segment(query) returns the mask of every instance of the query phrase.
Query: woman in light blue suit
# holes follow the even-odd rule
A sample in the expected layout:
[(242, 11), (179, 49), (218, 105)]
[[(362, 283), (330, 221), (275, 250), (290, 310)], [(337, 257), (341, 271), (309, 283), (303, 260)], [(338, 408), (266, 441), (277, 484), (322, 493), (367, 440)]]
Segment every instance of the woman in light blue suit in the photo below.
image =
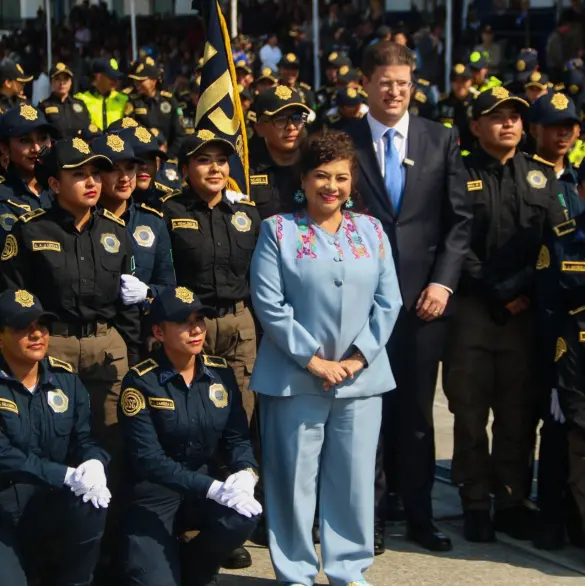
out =
[(390, 245), (378, 220), (352, 212), (352, 185), (356, 162), (354, 148), (346, 134), (331, 131), (309, 137), (301, 156), (303, 191), (298, 193), (299, 212), (265, 219), (250, 268), (253, 306), (264, 331), (250, 387), (260, 395), (260, 420), (270, 553), (279, 582), (311, 586), (320, 568), (312, 539), (312, 525), (319, 491), (320, 531), (324, 570), (333, 586), (364, 583), (364, 572), (373, 562), (375, 454), (381, 420), (381, 394), (396, 387), (385, 349), (402, 304)]

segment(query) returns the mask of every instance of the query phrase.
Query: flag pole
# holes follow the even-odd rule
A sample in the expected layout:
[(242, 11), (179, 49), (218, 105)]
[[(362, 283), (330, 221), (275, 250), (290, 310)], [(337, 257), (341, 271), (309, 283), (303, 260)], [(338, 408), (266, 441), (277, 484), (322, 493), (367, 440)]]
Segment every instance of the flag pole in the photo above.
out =
[(230, 0), (230, 18), (231, 38), (233, 39), (237, 36), (238, 32), (238, 0)]
[(45, 3), (46, 23), (47, 35), (47, 72), (51, 69), (52, 65), (52, 38), (51, 15), (51, 0), (46, 0)]
[(132, 58), (134, 62), (138, 56), (137, 43), (136, 18), (135, 0), (130, 0), (131, 20), (132, 49)]
[(313, 0), (312, 5), (313, 33), (313, 50), (314, 72), (314, 86), (315, 90), (320, 87), (321, 74), (320, 71), (320, 64), (319, 47), (320, 43), (319, 34), (319, 4), (318, 0)]

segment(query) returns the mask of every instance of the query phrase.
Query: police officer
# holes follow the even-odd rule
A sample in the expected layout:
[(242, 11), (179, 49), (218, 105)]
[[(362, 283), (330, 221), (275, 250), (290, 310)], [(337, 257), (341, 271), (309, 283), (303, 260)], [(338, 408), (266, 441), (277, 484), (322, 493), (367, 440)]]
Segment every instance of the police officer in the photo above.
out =
[(96, 139), (92, 144), (93, 151), (110, 159), (113, 165), (113, 171), (104, 170), (100, 173), (102, 185), (99, 205), (124, 221), (128, 233), (131, 239), (134, 262), (132, 273), (122, 275), (121, 297), (125, 305), (130, 305), (143, 302), (148, 297), (153, 297), (162, 288), (176, 285), (171, 252), (170, 240), (162, 212), (144, 203), (140, 203), (131, 198), (136, 186), (136, 177), (137, 167), (142, 161), (136, 157), (130, 141), (117, 134), (107, 134)]
[(437, 116), (437, 106), (434, 93), (430, 85), (430, 81), (413, 74), (413, 83), (411, 89), (411, 97), (409, 111), (410, 114), (422, 117), (431, 120), (435, 120)]
[(255, 93), (255, 95), (259, 95), (278, 84), (278, 80), (276, 76), (274, 71), (269, 67), (264, 67), (261, 71), (259, 76), (255, 80), (252, 86)]
[(47, 98), (39, 103), (39, 107), (49, 122), (53, 124), (60, 132), (63, 137), (81, 136), (82, 132), (90, 126), (91, 122), (88, 110), (84, 102), (70, 95), (74, 73), (64, 63), (59, 62), (50, 69), (49, 76), (51, 80), (52, 94)]
[(308, 83), (298, 81), (301, 67), (299, 57), (293, 53), (288, 53), (283, 57), (279, 63), (279, 74), (280, 76), (279, 83), (286, 87), (296, 90), (301, 97), (302, 102), (308, 106), (312, 110), (316, 110), (316, 99), (311, 87)]
[(502, 82), (494, 76), (488, 77), (489, 63), (487, 57), (478, 51), (473, 51), (470, 56), (468, 65), (472, 73), (472, 87), (475, 92), (473, 93), (479, 93), (495, 87), (501, 86)]
[(336, 92), (338, 88), (337, 79), (339, 69), (343, 66), (350, 68), (352, 64), (349, 58), (336, 52), (332, 52), (328, 57), (324, 67), (325, 77), (325, 83), (317, 90), (316, 95), (317, 104), (319, 111), (323, 110), (327, 111), (336, 104), (331, 102), (334, 101)]
[(177, 100), (172, 93), (156, 88), (160, 77), (160, 71), (153, 59), (148, 57), (143, 61), (135, 62), (132, 72), (127, 76), (133, 80), (136, 91), (130, 95), (125, 111), (125, 115), (134, 117), (139, 123), (147, 128), (156, 128), (163, 133), (167, 140), (169, 154), (173, 157), (178, 157), (185, 136), (185, 132), (181, 118), (182, 113)]
[(524, 91), (524, 86), (533, 72), (538, 70), (538, 52), (532, 48), (522, 48), (518, 54), (515, 63), (514, 79), (505, 85), (505, 86), (510, 92), (518, 95), (522, 95)]
[(531, 105), (529, 116), (531, 122), (530, 131), (536, 143), (536, 154), (554, 166), (554, 170), (559, 180), (558, 187), (558, 196), (567, 211), (567, 219), (576, 217), (585, 211), (585, 204), (579, 197), (577, 190), (578, 182), (577, 178), (578, 170), (568, 159), (568, 154), (577, 140), (580, 130), (580, 120), (573, 101), (563, 93), (557, 92), (552, 92), (543, 96)]
[(529, 76), (524, 86), (524, 95), (529, 104), (533, 104), (537, 99), (548, 93), (550, 86), (548, 76), (547, 76), (539, 71), (533, 71)]
[(251, 199), (256, 203), (258, 212), (263, 219), (278, 213), (294, 210), (294, 196), (301, 186), (300, 174), (296, 166), (300, 156), (300, 146), (311, 111), (296, 91), (284, 86), (277, 86), (256, 97), (254, 107), (257, 119), (255, 126), (255, 133), (261, 140), (256, 141), (254, 149), (250, 151), (250, 175)]
[(128, 97), (127, 95), (116, 90), (117, 83), (123, 78), (123, 74), (119, 71), (118, 62), (114, 59), (101, 58), (94, 61), (91, 68), (93, 77), (92, 88), (87, 91), (76, 94), (75, 97), (85, 103), (89, 112), (91, 121), (99, 130), (106, 130), (111, 123), (123, 117)]
[(0, 294), (0, 441), (2, 452), (0, 463), (0, 513), (2, 520), (0, 531), (0, 562), (4, 584), (11, 586), (27, 586), (27, 577), (43, 571), (38, 564), (51, 560), (55, 583), (64, 586), (90, 585), (98, 558), (110, 495), (105, 474), (109, 456), (93, 439), (90, 428), (90, 408), (88, 394), (70, 364), (47, 355), (49, 340), (48, 322), (53, 317), (44, 311), (37, 297), (23, 289), (9, 289)]
[(249, 294), (248, 272), (259, 229), (260, 219), (254, 203), (236, 198), (226, 188), (229, 171), (228, 157), (234, 152), (233, 146), (226, 140), (216, 137), (210, 130), (202, 129), (186, 141), (181, 162), (187, 186), (180, 192), (162, 197), (164, 215), (170, 232), (177, 282), (194, 290), (204, 303), (217, 309), (218, 318), (208, 322), (206, 350), (226, 358), (233, 369), (243, 396), (243, 404), (250, 419), (254, 408), (254, 394), (247, 388), (256, 355), (255, 324), (249, 308)]
[(0, 183), (0, 244), (3, 245), (6, 238), (17, 218), (35, 209), (49, 207), (51, 202), (48, 189), (42, 187), (35, 178), (34, 171), (36, 158), (43, 147), (48, 147), (51, 142), (51, 135), (57, 136), (58, 132), (46, 119), (41, 112), (29, 104), (23, 102), (20, 106), (10, 109), (0, 117), (0, 153), (8, 163), (5, 176)]
[(468, 152), (472, 149), (475, 139), (469, 127), (469, 111), (473, 98), (470, 90), (471, 86), (472, 74), (468, 66), (462, 63), (456, 63), (452, 68), (450, 75), (451, 90), (449, 94), (441, 98), (438, 103), (438, 121), (449, 128), (455, 127), (458, 131), (461, 149)]
[[(522, 110), (528, 107), (527, 102), (510, 94), (505, 88), (496, 87), (485, 91), (473, 101), (471, 128), (480, 145), (464, 160), (468, 173), (467, 191), (474, 202), (474, 218), (470, 252), (459, 286), (450, 334), (449, 365), (445, 389), (450, 409), (455, 415), (454, 434), (453, 481), (458, 484), (464, 512), (464, 534), (468, 541), (486, 542), (495, 540), (494, 528), (518, 539), (530, 539), (532, 535), (532, 517), (523, 504), (527, 491), (526, 465), (531, 454), (533, 412), (537, 398), (538, 380), (533, 313), (534, 270), (546, 225), (563, 222), (564, 214), (555, 193), (553, 168), (516, 150), (522, 137)], [(486, 428), (490, 408), (494, 413), (492, 453), (490, 457)], [(495, 513), (493, 522), (490, 513), (492, 491), (495, 496)]]
[[(179, 169), (178, 158), (170, 158), (161, 161), (155, 177), (155, 186), (160, 184), (159, 188), (166, 191), (169, 190), (175, 191), (181, 188), (182, 182), (182, 176)], [(160, 150), (165, 153), (169, 150), (165, 135), (156, 128), (151, 128), (150, 131), (156, 139)]]
[[(329, 111), (324, 121), (324, 126), (333, 129), (342, 130), (349, 124), (364, 117), (367, 113), (369, 109), (366, 103), (367, 98), (365, 92), (352, 87), (348, 87), (344, 89), (338, 90), (335, 101), (337, 105)], [(318, 131), (320, 125), (317, 123), (311, 126), (311, 132)]]
[(140, 347), (140, 328), (138, 306), (122, 307), (120, 300), (120, 277), (132, 271), (132, 245), (123, 221), (107, 210), (94, 210), (101, 193), (100, 169), (112, 170), (112, 163), (105, 157), (94, 153), (86, 142), (77, 137), (59, 140), (42, 156), (36, 166), (37, 179), (51, 187), (56, 201), (49, 210), (37, 209), (21, 217), (7, 237), (1, 256), (1, 276), (4, 287), (27, 288), (38, 296), (46, 309), (56, 314), (57, 318), (50, 326), (52, 354), (72, 364), (89, 391), (92, 405), (92, 423), (97, 436), (113, 456), (120, 445), (114, 427), (117, 422), (116, 406), (122, 379), (131, 364), (138, 363)]
[[(126, 581), (139, 586), (202, 586), (213, 583), (220, 567), (235, 548), (240, 548), (254, 528), (261, 507), (254, 497), (254, 488), (257, 481), (257, 466), (249, 439), (247, 422), (235, 376), (223, 358), (202, 355), (209, 322), (218, 314), (214, 308), (204, 306), (189, 288), (178, 287), (164, 290), (153, 301), (150, 318), (153, 334), (162, 346), (152, 357), (134, 367), (125, 378), (119, 405), (119, 416), (129, 468), (130, 498), (123, 526), (122, 563)], [(226, 481), (217, 469), (214, 456), (219, 450), (222, 454), (230, 474)], [(180, 545), (176, 535), (187, 529), (199, 529), (198, 537)]]
[(200, 95), (200, 85), (194, 80), (190, 81), (187, 89), (179, 94), (179, 107), (183, 114), (183, 122), (186, 134), (192, 134), (195, 124), (196, 114), (196, 110)]
[(248, 63), (245, 59), (240, 59), (235, 62), (236, 80), (238, 85), (240, 85), (244, 88), (250, 87), (254, 80), (253, 74), (251, 69)]
[(26, 83), (32, 81), (33, 77), (26, 75), (20, 65), (9, 60), (5, 60), (0, 66), (0, 114), (11, 108), (19, 105), (27, 100), (23, 92)]

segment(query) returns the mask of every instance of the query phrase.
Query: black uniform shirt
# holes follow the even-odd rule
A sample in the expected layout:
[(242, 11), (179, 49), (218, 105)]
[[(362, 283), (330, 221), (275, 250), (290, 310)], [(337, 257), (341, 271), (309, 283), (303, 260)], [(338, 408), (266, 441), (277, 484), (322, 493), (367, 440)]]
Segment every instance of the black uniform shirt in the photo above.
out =
[(0, 93), (0, 114), (4, 113), (5, 111), (20, 105), (20, 104), (28, 102), (27, 98), (24, 96), (18, 96), (8, 97)]
[(118, 409), (119, 421), (131, 470), (136, 481), (145, 480), (205, 498), (211, 485), (216, 451), (220, 452), (223, 461), (232, 473), (257, 466), (249, 439), (248, 425), (239, 390), (232, 370), (223, 358), (204, 356), (197, 357), (197, 373), (189, 388), (162, 351), (158, 351), (150, 358), (132, 368), (124, 378)]
[(99, 321), (115, 326), (126, 342), (131, 362), (135, 363), (138, 355), (140, 328), (138, 306), (123, 307), (120, 298), (120, 274), (130, 274), (133, 268), (132, 243), (123, 222), (105, 210), (93, 213), (90, 220), (80, 233), (75, 227), (73, 217), (56, 203), (48, 210), (36, 210), (21, 217), (7, 238), (1, 258), (1, 271), (3, 288), (26, 289), (38, 297), (45, 310), (57, 314), (60, 321), (78, 326)]
[(231, 203), (224, 195), (221, 201), (211, 209), (189, 186), (181, 192), (163, 197), (163, 211), (171, 237), (171, 242), (177, 283), (192, 289), (204, 304), (219, 307), (249, 298), (249, 269), (260, 226), (260, 219), (254, 204), (249, 202)]
[(89, 129), (91, 122), (90, 116), (86, 105), (83, 101), (68, 95), (63, 102), (60, 97), (52, 93), (51, 96), (40, 102), (38, 108), (44, 113), (47, 120), (57, 128), (61, 133), (63, 137), (75, 137), (81, 135), (82, 132)]
[(452, 92), (438, 102), (438, 121), (443, 124), (450, 127), (456, 127), (459, 134), (461, 149), (471, 151), (475, 142), (475, 138), (470, 129), (470, 125), (468, 113), (469, 108), (472, 102), (472, 95), (468, 94), (466, 98), (462, 100), (458, 99)]

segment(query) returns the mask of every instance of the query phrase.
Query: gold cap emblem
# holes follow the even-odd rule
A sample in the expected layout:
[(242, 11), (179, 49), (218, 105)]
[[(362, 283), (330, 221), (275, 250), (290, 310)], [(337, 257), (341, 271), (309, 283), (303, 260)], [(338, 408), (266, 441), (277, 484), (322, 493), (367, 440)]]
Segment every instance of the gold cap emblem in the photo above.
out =
[(122, 152), (124, 149), (124, 140), (117, 135), (112, 135), (107, 136), (106, 142), (107, 146), (114, 152)]
[(264, 67), (266, 68), (262, 69), (262, 76), (272, 76), (272, 69), (268, 67)]
[(119, 68), (117, 61), (113, 58), (111, 58), (109, 63), (113, 70), (114, 69), (116, 72)]
[(275, 91), (275, 94), (279, 99), (284, 100), (289, 100), (292, 96), (292, 90), (289, 88), (285, 86), (279, 85)]
[(150, 142), (152, 137), (151, 133), (145, 128), (143, 127), (137, 127), (135, 131), (135, 135), (137, 139), (146, 144)]
[(25, 290), (19, 290), (15, 292), (15, 302), (19, 304), (23, 307), (27, 307), (28, 308), (34, 306), (34, 299), (32, 294)]
[(136, 73), (140, 73), (142, 72), (144, 68), (144, 64), (140, 63), (137, 67), (136, 69)]
[(202, 129), (198, 131), (196, 137), (204, 141), (208, 141), (213, 139), (215, 138), (215, 134), (211, 131), (207, 129)]
[(83, 139), (79, 138), (74, 138), (72, 142), (72, 146), (77, 150), (82, 153), (87, 155), (90, 154), (90, 148), (89, 146)]
[(465, 67), (463, 64), (459, 63), (455, 65), (454, 70), (456, 74), (461, 74), (465, 72)]
[(328, 60), (331, 62), (335, 61), (338, 57), (338, 53), (336, 52), (332, 52), (329, 56)]
[(353, 88), (348, 88), (347, 91), (347, 96), (350, 98), (356, 98), (357, 96), (357, 90)]
[(146, 65), (150, 66), (154, 66), (155, 65), (155, 61), (151, 58), (153, 57), (147, 57), (145, 60)]
[(518, 60), (516, 64), (516, 67), (517, 71), (521, 72), (525, 71), (526, 67), (526, 64), (524, 60)]
[(294, 63), (296, 60), (296, 55), (292, 53), (288, 53), (286, 57), (286, 60), (290, 63)]
[(572, 84), (569, 88), (569, 92), (574, 95), (579, 93), (580, 91), (580, 87), (576, 84)]
[(95, 124), (91, 123), (90, 123), (88, 127), (89, 131), (93, 133), (95, 133), (99, 131), (99, 129)]
[(567, 109), (569, 104), (569, 100), (564, 94), (560, 93), (555, 93), (551, 100), (551, 105), (557, 110), (561, 111)]
[(32, 121), (37, 120), (38, 116), (38, 111), (32, 106), (28, 104), (23, 104), (20, 108), (20, 116), (27, 120)]
[(56, 70), (59, 71), (63, 71), (66, 69), (66, 65), (64, 63), (60, 62), (56, 64)]
[(192, 291), (185, 287), (176, 287), (176, 298), (188, 304), (193, 303), (194, 299), (194, 295)]
[(122, 126), (124, 129), (138, 126), (138, 122), (132, 118), (128, 117), (124, 117), (122, 120)]
[(502, 87), (495, 87), (491, 90), (492, 96), (493, 96), (498, 99), (505, 99), (510, 97), (509, 91), (506, 89)]
[(340, 67), (339, 72), (340, 75), (346, 75), (349, 71), (349, 67), (346, 65), (342, 65), (344, 66)]

